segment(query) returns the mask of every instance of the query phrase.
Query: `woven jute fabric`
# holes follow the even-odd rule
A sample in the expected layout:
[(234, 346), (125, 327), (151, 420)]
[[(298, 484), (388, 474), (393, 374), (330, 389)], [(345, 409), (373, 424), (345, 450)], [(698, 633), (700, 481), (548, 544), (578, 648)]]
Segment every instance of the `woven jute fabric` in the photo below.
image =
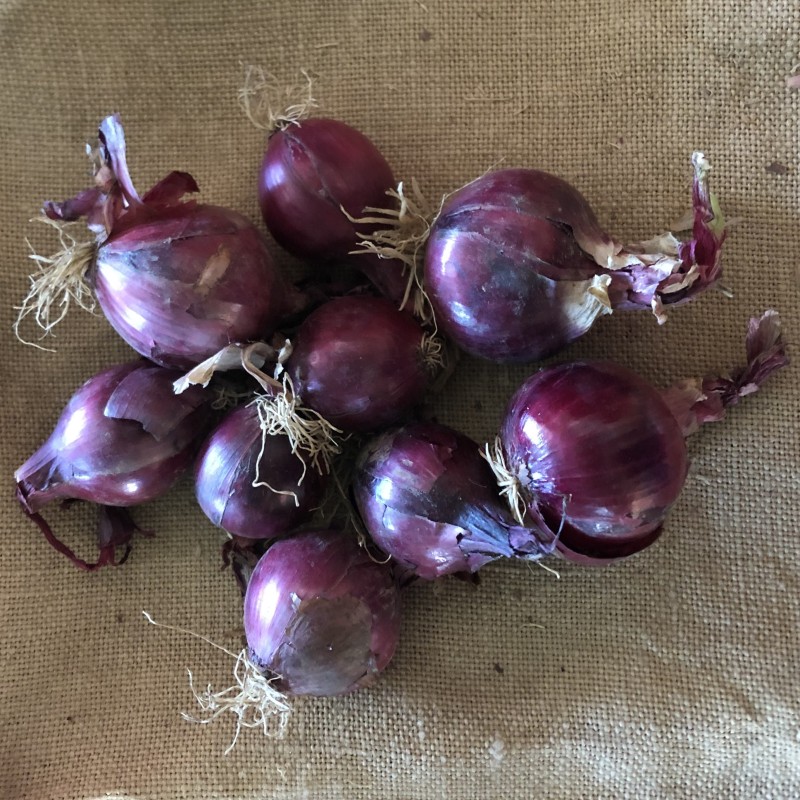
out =
[[(74, 389), (94, 372), (132, 356), (102, 317), (75, 311), (50, 341), (57, 353), (25, 347), (12, 336), (13, 309), (27, 290), (28, 240), (42, 252), (54, 247), (52, 236), (29, 222), (43, 199), (65, 197), (86, 185), (90, 173), (82, 150), (104, 114), (119, 111), (126, 126), (131, 172), (142, 189), (173, 168), (193, 173), (207, 201), (236, 208), (257, 221), (256, 178), (265, 139), (236, 106), (244, 65), (259, 64), (291, 84), (302, 67), (314, 71), (323, 112), (360, 128), (378, 144), (401, 178), (415, 177), (433, 199), (499, 164), (544, 167), (583, 190), (607, 229), (619, 239), (640, 239), (668, 228), (689, 206), (691, 151), (701, 149), (714, 166), (713, 183), (728, 217), (737, 219), (723, 253), (728, 298), (716, 291), (675, 312), (662, 329), (648, 313), (613, 314), (559, 358), (612, 357), (659, 384), (740, 363), (747, 318), (771, 306), (781, 311), (788, 342), (798, 343), (800, 96), (785, 86), (800, 53), (800, 9), (789, 0), (576, 0), (572, 2), (413, 0), (131, 2), (3, 2), (0, 13), (0, 290), (3, 488), (0, 509), (0, 796), (5, 800), (78, 800), (115, 795), (151, 800), (290, 798), (503, 798), (800, 798), (800, 496), (797, 369), (793, 367), (689, 443), (694, 468), (658, 544), (622, 565), (596, 570), (555, 563), (561, 577), (518, 562), (487, 567), (479, 587), (453, 580), (407, 591), (401, 645), (389, 670), (375, 687), (341, 699), (298, 700), (286, 739), (276, 741), (246, 730), (229, 756), (233, 720), (202, 726), (180, 718), (195, 708), (185, 670), (220, 689), (230, 683), (233, 659), (204, 642), (147, 625), (141, 611), (238, 649), (242, 602), (218, 555), (222, 536), (196, 508), (189, 479), (136, 517), (156, 538), (139, 540), (125, 567), (83, 575), (50, 548), (13, 500), (13, 471), (45, 438)], [(465, 358), (436, 406), (437, 417), (482, 441), (494, 435), (508, 397), (534, 367), (502, 367)], [(93, 513), (78, 507), (48, 514), (61, 536), (90, 557)]]

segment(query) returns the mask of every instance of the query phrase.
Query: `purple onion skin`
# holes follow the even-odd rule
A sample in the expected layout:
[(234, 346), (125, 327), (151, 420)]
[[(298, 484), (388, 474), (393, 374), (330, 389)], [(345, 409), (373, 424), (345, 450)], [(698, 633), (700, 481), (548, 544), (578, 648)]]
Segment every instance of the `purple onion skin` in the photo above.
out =
[[(260, 458), (260, 479), (269, 483), (274, 491), (265, 486), (253, 487), (262, 439), (257, 409), (253, 406), (242, 406), (230, 412), (204, 443), (196, 463), (195, 476), (196, 496), (201, 509), (212, 522), (233, 535), (247, 539), (267, 539), (283, 536), (307, 520), (321, 501), (325, 484), (323, 477), (310, 466), (303, 477), (303, 464), (292, 452), (288, 437), (281, 435), (267, 435), (264, 451)], [(292, 491), (295, 496), (279, 493)]]
[(49, 438), (15, 473), (20, 499), (27, 511), (35, 513), (53, 501), (77, 499), (109, 506), (131, 506), (152, 500), (165, 493), (188, 467), (196, 451), (197, 442), (206, 429), (211, 413), (202, 389), (194, 387), (180, 396), (173, 395), (172, 382), (181, 375), (141, 360), (109, 368), (89, 379), (69, 400)]
[(526, 362), (540, 359), (557, 352), (586, 331), (582, 322), (571, 319), (568, 310), (575, 291), (573, 282), (591, 279), (600, 268), (578, 245), (569, 225), (581, 226), (609, 243), (586, 200), (573, 187), (555, 176), (535, 170), (511, 169), (492, 172), (462, 188), (447, 200), (431, 231), (425, 258), (425, 285), (440, 327), (467, 353), (498, 362)]
[(511, 399), (500, 433), (509, 470), (521, 480), (524, 497), (530, 508), (538, 509), (555, 531), (563, 524), (557, 549), (565, 558), (587, 564), (600, 564), (636, 553), (656, 540), (668, 511), (681, 492), (688, 470), (688, 455), (680, 426), (658, 391), (635, 373), (608, 362), (580, 362), (547, 368), (530, 377)]
[(362, 450), (353, 484), (354, 496), (362, 518), (374, 542), (411, 575), (429, 580), (455, 573), (474, 572), (496, 558), (540, 551), (533, 531), (518, 526), (500, 499), (492, 471), (473, 440), (446, 426), (430, 423), (410, 423), (402, 428), (376, 437)]
[(391, 168), (377, 148), (364, 134), (341, 122), (327, 118), (312, 118), (274, 132), (269, 138), (259, 177), (259, 201), (264, 221), (276, 241), (289, 252), (302, 258), (327, 259), (346, 256), (359, 239), (358, 229), (342, 212), (342, 207), (354, 217), (362, 217), (366, 206), (383, 207), (387, 203), (386, 193), (395, 183)]
[(305, 405), (316, 411), (336, 426), (346, 431), (368, 432), (402, 421), (422, 399), (429, 382), (429, 374), (421, 350), (424, 332), (411, 316), (397, 310), (387, 299), (355, 296), (334, 299), (320, 307), (307, 317), (298, 330), (292, 354), (285, 367), (296, 392)]
[(392, 658), (398, 641), (400, 625), (399, 593), (390, 566), (374, 562), (349, 534), (337, 531), (319, 530), (306, 532), (273, 544), (260, 560), (250, 579), (244, 601), (244, 625), (251, 661), (264, 672), (276, 678), (274, 685), (281, 692), (294, 695), (332, 696), (351, 692), (373, 683)]
[(288, 292), (258, 230), (241, 215), (224, 208), (187, 202), (160, 209), (156, 214), (145, 209), (127, 213), (99, 248), (91, 276), (100, 306), (113, 327), (134, 350), (161, 365), (184, 369), (199, 363), (233, 341), (247, 341), (270, 335), (289, 308)]

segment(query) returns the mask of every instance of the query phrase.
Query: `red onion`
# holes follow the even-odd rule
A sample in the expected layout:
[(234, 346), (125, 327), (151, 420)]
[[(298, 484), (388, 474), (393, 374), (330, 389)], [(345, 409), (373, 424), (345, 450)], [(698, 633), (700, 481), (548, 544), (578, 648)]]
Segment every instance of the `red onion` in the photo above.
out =
[(324, 480), (314, 468), (306, 469), (304, 464), (292, 451), (291, 443), (285, 435), (265, 435), (260, 424), (257, 406), (251, 404), (232, 410), (212, 433), (203, 446), (196, 463), (196, 495), (200, 507), (213, 523), (235, 536), (250, 539), (266, 539), (285, 535), (309, 518), (322, 499)]
[(645, 243), (623, 247), (611, 239), (600, 227), (584, 196), (566, 182), (548, 173), (527, 169), (511, 169), (488, 173), (449, 196), (432, 227), (425, 256), (425, 286), (441, 330), (466, 352), (499, 362), (527, 362), (551, 355), (588, 331), (598, 315), (614, 309), (651, 308), (661, 323), (665, 320), (664, 307), (684, 302), (716, 282), (720, 274), (719, 255), (725, 235), (721, 213), (707, 187), (708, 164), (701, 153), (694, 153), (694, 238), (681, 244), (671, 233)]
[(395, 183), (391, 168), (376, 147), (364, 134), (337, 120), (326, 118), (310, 118), (274, 131), (268, 141), (259, 177), (259, 201), (265, 223), (278, 243), (294, 255), (313, 259), (345, 256), (356, 244), (358, 233), (354, 225), (342, 212), (342, 207), (353, 216), (360, 216), (366, 208), (385, 202), (385, 194)]
[[(44, 210), (52, 220), (73, 220), (87, 215), (89, 226), (98, 233), (99, 244), (76, 247), (71, 264), (69, 255), (53, 263), (53, 273), (61, 268), (73, 286), (87, 278), (110, 324), (137, 352), (164, 366), (191, 367), (234, 340), (245, 341), (267, 336), (298, 302), (280, 276), (258, 230), (240, 214), (224, 208), (179, 200), (185, 193), (197, 191), (197, 185), (187, 173), (171, 173), (141, 198), (132, 185), (126, 165), (124, 133), (117, 116), (105, 118), (99, 128), (104, 163), (96, 177), (98, 186), (63, 204), (47, 203)], [(36, 309), (37, 317), (47, 317), (42, 311), (53, 291), (68, 294), (68, 287), (54, 278), (42, 297), (28, 296), (23, 315)]]
[(485, 564), (501, 556), (537, 559), (552, 550), (552, 545), (544, 545), (530, 528), (520, 526), (513, 518), (499, 495), (492, 471), (473, 440), (446, 426), (430, 423), (412, 423), (400, 429), (382, 434), (371, 441), (360, 454), (353, 486), (356, 503), (370, 535), (379, 547), (413, 575), (425, 579), (434, 579), (446, 574), (477, 571)]
[(251, 576), (244, 602), (244, 624), (251, 662), (270, 677), (274, 677), (273, 686), (285, 694), (327, 696), (347, 693), (371, 684), (387, 666), (396, 648), (400, 626), (399, 594), (390, 568), (373, 560), (351, 537), (340, 531), (307, 531), (293, 538), (277, 541), (262, 557)]
[[(372, 141), (359, 131), (335, 119), (306, 116), (316, 104), (310, 94), (311, 82), (296, 103), (285, 109), (278, 109), (278, 103), (286, 103), (286, 92), (280, 92), (275, 80), (261, 71), (251, 67), (242, 96), (245, 111), (255, 125), (270, 132), (259, 176), (258, 195), (262, 214), (269, 231), (280, 245), (294, 255), (315, 261), (347, 258), (369, 228), (354, 221), (373, 208), (386, 205), (386, 193), (396, 185), (391, 167)], [(403, 298), (407, 282), (402, 262), (381, 259), (371, 253), (351, 260), (385, 295), (397, 303)]]
[(788, 363), (776, 313), (771, 311), (750, 322), (747, 340), (748, 365), (730, 377), (707, 378), (703, 381), (683, 381), (662, 393), (625, 367), (605, 362), (582, 362), (548, 367), (529, 378), (512, 397), (500, 433), (505, 464), (499, 471), (514, 484), (526, 508), (543, 517), (553, 529), (560, 529), (558, 551), (570, 560), (591, 564), (621, 558), (643, 549), (657, 539), (668, 511), (682, 490), (689, 465), (684, 437), (702, 423), (722, 419), (725, 407), (736, 404), (740, 397), (753, 393), (770, 375)]
[(332, 424), (345, 431), (367, 432), (398, 422), (422, 401), (430, 376), (431, 363), (436, 361), (437, 340), (431, 337), (408, 315), (400, 312), (387, 300), (361, 296), (334, 299), (312, 312), (298, 329), (291, 354), (285, 366), (295, 393), (305, 406), (315, 411)]
[(106, 506), (127, 507), (149, 501), (165, 493), (175, 482), (191, 462), (198, 440), (204, 433), (210, 413), (205, 394), (196, 387), (177, 397), (172, 391), (172, 383), (179, 374), (142, 361), (136, 361), (109, 368), (89, 379), (70, 399), (49, 438), (15, 473), (18, 499), (24, 511), (37, 522), (51, 544), (80, 567), (90, 569), (113, 562), (115, 547), (127, 544), (134, 526), (120, 509), (105, 509), (100, 518), (100, 560), (93, 566), (81, 560), (56, 539), (38, 512), (52, 502), (78, 499)]
[(527, 507), (534, 507), (556, 528), (560, 527), (559, 552), (584, 554), (596, 558), (620, 558), (640, 549), (658, 538), (665, 515), (681, 491), (689, 467), (686, 446), (679, 424), (657, 390), (635, 374), (615, 363), (575, 363), (547, 368), (528, 379), (512, 398), (500, 432), (508, 470), (520, 480)]

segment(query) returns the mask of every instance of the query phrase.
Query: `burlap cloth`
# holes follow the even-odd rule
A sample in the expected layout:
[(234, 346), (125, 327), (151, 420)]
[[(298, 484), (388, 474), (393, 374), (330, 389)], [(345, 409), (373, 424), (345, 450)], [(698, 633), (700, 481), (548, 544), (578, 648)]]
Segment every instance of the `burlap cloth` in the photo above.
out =
[[(125, 3), (36, 1), (3, 4), (0, 43), (1, 296), (3, 399), (0, 571), (0, 796), (5, 800), (79, 799), (117, 793), (148, 800), (227, 798), (800, 798), (798, 439), (797, 368), (790, 369), (719, 425), (701, 432), (690, 444), (695, 467), (660, 543), (627, 563), (601, 571), (559, 565), (560, 578), (517, 562), (492, 565), (478, 589), (453, 580), (408, 591), (402, 644), (389, 671), (375, 688), (342, 699), (298, 701), (287, 739), (276, 742), (250, 731), (226, 758), (233, 721), (199, 727), (179, 718), (194, 707), (185, 672), (191, 666), (200, 683), (229, 684), (232, 660), (205, 643), (148, 626), (141, 610), (236, 647), (241, 609), (234, 582), (219, 570), (219, 536), (194, 505), (189, 482), (138, 515), (158, 538), (139, 541), (126, 567), (88, 576), (70, 567), (22, 516), (12, 497), (12, 472), (49, 432), (68, 396), (90, 374), (130, 355), (102, 318), (78, 313), (59, 330), (57, 355), (23, 347), (11, 336), (12, 308), (26, 289), (26, 235), (46, 249), (53, 241), (27, 222), (43, 198), (64, 196), (86, 185), (88, 170), (81, 150), (102, 115), (117, 110), (126, 122), (132, 174), (143, 189), (173, 167), (193, 172), (207, 198), (258, 218), (254, 187), (264, 137), (243, 118), (234, 99), (246, 63), (260, 63), (290, 82), (302, 66), (315, 70), (325, 112), (361, 128), (379, 144), (400, 177), (417, 176), (431, 197), (457, 186), (499, 161), (554, 170), (580, 187), (614, 235), (640, 238), (666, 227), (687, 208), (691, 150), (703, 149), (715, 167), (714, 183), (729, 217), (739, 217), (723, 258), (733, 300), (715, 292), (675, 314), (662, 330), (648, 314), (611, 316), (563, 357), (611, 356), (662, 383), (740, 361), (746, 318), (771, 306), (782, 311), (788, 340), (798, 342), (798, 96), (784, 86), (800, 52), (800, 10), (791, 2), (591, 0), (529, 3), (428, 0)], [(507, 398), (531, 368), (504, 368), (465, 359), (438, 406), (439, 418), (480, 439), (493, 435)], [(88, 510), (53, 515), (63, 536), (90, 555)]]

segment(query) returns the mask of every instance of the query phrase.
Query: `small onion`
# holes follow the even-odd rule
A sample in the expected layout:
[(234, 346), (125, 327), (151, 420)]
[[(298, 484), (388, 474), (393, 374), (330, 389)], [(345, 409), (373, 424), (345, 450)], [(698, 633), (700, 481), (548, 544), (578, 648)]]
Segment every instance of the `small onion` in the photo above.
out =
[(342, 532), (322, 530), (306, 532), (274, 543), (259, 561), (249, 581), (244, 603), (244, 625), (251, 663), (272, 679), (274, 687), (284, 694), (326, 696), (347, 693), (371, 684), (386, 667), (393, 655), (398, 641), (400, 625), (399, 593), (390, 568), (371, 559), (352, 537)]
[[(199, 440), (205, 432), (211, 414), (206, 394), (197, 386), (177, 397), (172, 390), (172, 384), (179, 374), (141, 360), (109, 368), (92, 377), (77, 390), (65, 407), (50, 437), (16, 472), (17, 496), (24, 511), (37, 521), (50, 542), (80, 567), (91, 568), (57, 541), (37, 513), (50, 503), (69, 500), (84, 500), (104, 506), (129, 507), (155, 499), (167, 491), (191, 463)], [(106, 512), (101, 519), (101, 541), (106, 540), (98, 565), (113, 562), (114, 547), (128, 542), (131, 524), (122, 512)]]
[(268, 141), (259, 177), (259, 201), (264, 221), (277, 242), (288, 251), (300, 257), (315, 259), (345, 256), (355, 245), (359, 237), (357, 228), (343, 212), (342, 207), (353, 217), (361, 216), (365, 208), (385, 204), (385, 194), (395, 183), (391, 168), (376, 147), (364, 134), (337, 120), (326, 118), (309, 118), (273, 132)]
[(301, 325), (294, 340), (292, 353), (285, 366), (296, 394), (305, 406), (314, 410), (336, 427), (346, 431), (367, 432), (401, 421), (422, 400), (430, 378), (431, 354), (426, 349), (432, 340), (410, 316), (397, 310), (388, 300), (363, 296), (336, 298), (313, 311)]
[(261, 70), (250, 67), (241, 97), (245, 112), (255, 125), (269, 132), (258, 180), (258, 199), (265, 224), (277, 242), (293, 255), (316, 261), (348, 260), (374, 283), (381, 293), (397, 304), (403, 300), (407, 282), (402, 261), (383, 259), (374, 254), (364, 254), (352, 259), (351, 252), (373, 228), (357, 219), (386, 204), (386, 194), (396, 186), (392, 170), (385, 158), (369, 138), (351, 126), (332, 118), (307, 116), (316, 105), (311, 93), (311, 79), (303, 89), (288, 90)]
[(385, 433), (372, 440), (360, 454), (353, 484), (354, 496), (362, 518), (373, 541), (412, 575), (425, 579), (434, 579), (447, 574), (478, 571), (484, 564), (502, 556), (538, 559), (553, 548), (542, 543), (534, 531), (515, 522), (499, 494), (492, 471), (473, 440), (446, 426), (430, 423), (411, 423), (400, 429)]
[(266, 539), (283, 536), (307, 520), (321, 501), (324, 488), (324, 479), (316, 469), (304, 467), (303, 463), (292, 451), (291, 445), (286, 435), (263, 435), (256, 406), (246, 405), (231, 411), (207, 439), (197, 459), (195, 480), (197, 500), (201, 508), (213, 523), (235, 536), (247, 539)]

